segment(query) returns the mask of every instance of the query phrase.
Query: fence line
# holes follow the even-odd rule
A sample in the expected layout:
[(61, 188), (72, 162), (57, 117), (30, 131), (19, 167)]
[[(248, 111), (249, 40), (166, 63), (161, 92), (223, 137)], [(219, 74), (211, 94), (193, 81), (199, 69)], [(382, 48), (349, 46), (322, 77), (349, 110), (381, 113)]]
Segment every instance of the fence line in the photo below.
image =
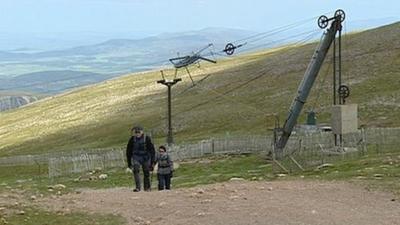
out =
[[(232, 137), (204, 140), (195, 144), (177, 145), (173, 146), (169, 149), (169, 153), (174, 160), (181, 160), (201, 157), (207, 155), (233, 153), (245, 153), (265, 151), (269, 148), (270, 140), (260, 136), (254, 136), (250, 137), (241, 137), (243, 138)], [(98, 168), (102, 169), (124, 167), (127, 165), (126, 160), (125, 149), (115, 149), (117, 150), (98, 152), (92, 154), (86, 153), (74, 156), (58, 157), (50, 158), (48, 164), (49, 177), (53, 177), (95, 170)]]
[(378, 153), (380, 152), (379, 148), (383, 146), (388, 147), (392, 147), (400, 144), (400, 128), (369, 128), (371, 129), (360, 130), (357, 132), (343, 135), (344, 144), (340, 147), (335, 146), (331, 133), (316, 133), (309, 135), (295, 136), (290, 139), (286, 148), (281, 152), (275, 151), (273, 168), (275, 171), (288, 172), (293, 172), (315, 167), (325, 163), (332, 163), (339, 160), (355, 158), (359, 157), (366, 152), (368, 146), (375, 145)]
[[(23, 165), (48, 164), (48, 171), (50, 177), (65, 175), (93, 170), (97, 168), (107, 168), (122, 167), (126, 166), (125, 148), (115, 148), (113, 149), (92, 149), (75, 151), (67, 153), (61, 152), (57, 152), (39, 155), (33, 155), (17, 156), (0, 158), (0, 166)], [(184, 144), (173, 146), (168, 151), (175, 160), (181, 160), (200, 157), (207, 155), (231, 153), (236, 153), (269, 152), (273, 150), (273, 143), (271, 137), (261, 136), (239, 136), (235, 137), (216, 138), (205, 140), (192, 144)], [(326, 157), (336, 155), (337, 158), (344, 157), (339, 155), (337, 151), (332, 151), (333, 139), (331, 133), (310, 133), (308, 134), (295, 134), (291, 136), (285, 149), (285, 154), (294, 158), (297, 162), (305, 167), (311, 166), (323, 163), (333, 159), (335, 157)], [(361, 139), (367, 144), (379, 146), (390, 144), (400, 144), (400, 128), (370, 128), (362, 132), (345, 135), (344, 139), (346, 147), (359, 148)]]
[(47, 164), (50, 158), (63, 157), (74, 156), (83, 154), (87, 153), (90, 154), (94, 154), (100, 152), (105, 152), (114, 150), (114, 148), (98, 148), (94, 149), (85, 149), (75, 150), (67, 152), (54, 152), (42, 154), (30, 155), (23, 155), (4, 157), (0, 157), (0, 166), (9, 166), (28, 165), (43, 164)]
[(54, 177), (63, 175), (67, 175), (77, 173), (99, 169), (112, 168), (126, 166), (125, 156), (125, 152), (121, 149), (113, 149), (109, 151), (104, 151), (93, 153), (84, 153), (79, 155), (73, 156), (65, 156), (61, 157), (49, 158), (48, 163), (48, 169), (49, 177)]
[(253, 152), (266, 151), (270, 149), (271, 139), (266, 137), (260, 136), (249, 136), (247, 137), (242, 137), (218, 138), (214, 139), (204, 140), (196, 144), (181, 145), (177, 145), (170, 148), (169, 153), (173, 158), (177, 160), (181, 160), (191, 158), (201, 157), (207, 155), (214, 154), (237, 153), (249, 153)]

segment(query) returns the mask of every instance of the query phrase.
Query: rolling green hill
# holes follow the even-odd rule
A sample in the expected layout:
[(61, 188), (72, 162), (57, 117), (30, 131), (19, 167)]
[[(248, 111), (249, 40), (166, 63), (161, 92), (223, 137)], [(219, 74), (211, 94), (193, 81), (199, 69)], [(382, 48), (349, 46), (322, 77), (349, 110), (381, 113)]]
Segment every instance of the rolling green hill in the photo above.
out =
[[(75, 90), (37, 102), (21, 109), (0, 113), (0, 155), (9, 155), (103, 147), (124, 146), (129, 138), (129, 130), (133, 123), (142, 123), (153, 135), (158, 145), (164, 142), (166, 123), (166, 87), (155, 83), (160, 77), (158, 70), (134, 75), (133, 74)], [(193, 88), (189, 78), (181, 72), (182, 82), (173, 88), (173, 117), (176, 142), (186, 142), (218, 136), (241, 134), (267, 134), (274, 123), (272, 114), (277, 113), (283, 121), (316, 45), (313, 43), (302, 46), (292, 46), (239, 56), (223, 60), (214, 65), (203, 63), (200, 68), (194, 67), (191, 70), (198, 84)], [(343, 79), (351, 88), (351, 95), (347, 103), (359, 103), (360, 124), (367, 126), (400, 126), (400, 38), (400, 22), (391, 25), (343, 37)], [(303, 111), (313, 108), (318, 112), (318, 122), (329, 122), (329, 107), (331, 103), (331, 53), (328, 56)], [(167, 74), (172, 75), (171, 69)]]

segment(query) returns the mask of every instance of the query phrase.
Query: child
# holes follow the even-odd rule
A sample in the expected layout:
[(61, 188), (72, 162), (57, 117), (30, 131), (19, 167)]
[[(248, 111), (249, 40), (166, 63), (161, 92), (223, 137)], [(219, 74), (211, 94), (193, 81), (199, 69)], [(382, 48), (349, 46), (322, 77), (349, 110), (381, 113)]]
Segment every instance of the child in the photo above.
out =
[(172, 161), (170, 156), (167, 154), (165, 146), (160, 146), (159, 149), (159, 153), (156, 160), (156, 163), (158, 163), (157, 178), (158, 176), (158, 190), (162, 190), (167, 189), (165, 190), (170, 190), (171, 180), (173, 173), (174, 169), (173, 168), (173, 161)]

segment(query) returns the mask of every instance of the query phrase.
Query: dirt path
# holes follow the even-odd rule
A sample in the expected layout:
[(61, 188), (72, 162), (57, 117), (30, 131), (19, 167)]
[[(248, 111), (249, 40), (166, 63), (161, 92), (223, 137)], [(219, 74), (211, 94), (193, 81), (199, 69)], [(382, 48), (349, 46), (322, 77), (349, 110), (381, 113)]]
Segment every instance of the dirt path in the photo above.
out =
[(260, 225), (271, 224), (276, 225), (305, 224), (309, 225), (318, 224), (336, 224), (369, 225), (400, 224), (400, 200), (396, 197), (389, 193), (377, 192), (372, 192), (351, 184), (339, 182), (286, 181), (270, 182), (260, 182), (233, 181), (225, 183), (209, 185), (195, 188), (158, 192), (159, 191), (134, 193), (127, 189), (87, 190), (79, 194), (66, 195), (56, 199), (48, 199), (42, 203), (55, 210), (82, 210), (94, 212), (119, 214), (126, 218), (129, 224), (180, 225), (202, 224), (235, 225), (243, 224)]

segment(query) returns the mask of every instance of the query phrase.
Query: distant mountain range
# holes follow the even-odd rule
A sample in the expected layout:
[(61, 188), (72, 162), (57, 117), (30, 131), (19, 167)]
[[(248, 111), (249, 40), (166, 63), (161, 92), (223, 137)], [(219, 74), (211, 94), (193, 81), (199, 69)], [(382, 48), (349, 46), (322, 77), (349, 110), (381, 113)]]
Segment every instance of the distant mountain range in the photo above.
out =
[(39, 98), (35, 96), (24, 95), (12, 96), (13, 95), (1, 96), (0, 94), (0, 112), (20, 107), (22, 106), (38, 100)]
[(112, 76), (88, 72), (71, 71), (65, 70), (67, 71), (50, 71), (38, 72), (21, 75), (16, 77), (0, 79), (0, 111), (3, 111), (16, 108), (32, 102), (47, 96), (53, 95), (75, 87), (96, 83), (108, 78)]
[[(127, 73), (147, 70), (166, 65), (170, 65), (168, 59), (179, 54), (188, 54), (210, 43), (214, 44), (213, 52), (222, 50), (226, 43), (235, 40), (254, 34), (250, 31), (236, 29), (216, 28), (208, 28), (203, 30), (178, 33), (166, 33), (151, 37), (133, 40), (129, 39), (113, 39), (98, 44), (75, 47), (63, 50), (39, 52), (35, 51), (30, 48), (22, 48), (12, 51), (0, 51), (0, 91), (25, 91), (36, 94), (43, 94), (50, 95), (62, 92), (68, 89), (98, 82)], [(14, 99), (9, 102), (28, 102), (29, 101), (18, 101)], [(18, 103), (15, 107), (22, 105)], [(12, 103), (6, 105), (13, 105)]]
[(0, 90), (5, 91), (24, 91), (32, 93), (38, 93), (45, 94), (49, 95), (59, 93), (65, 90), (76, 87), (89, 84), (95, 83), (111, 77), (110, 75), (99, 74), (90, 72), (82, 72), (76, 71), (65, 70), (61, 71), (47, 71), (30, 73), (10, 78), (4, 78), (0, 80)]
[[(35, 94), (28, 92), (16, 91), (18, 92), (12, 91), (13, 92), (5, 91), (0, 91), (0, 112), (20, 107), (43, 98), (47, 96), (48, 95), (40, 94)], [(0, 83), (4, 83), (3, 82), (0, 78)]]
[(187, 54), (208, 44), (213, 43), (216, 50), (221, 50), (227, 42), (233, 41), (247, 36), (254, 33), (249, 31), (235, 29), (215, 28), (209, 28), (197, 31), (178, 33), (166, 33), (151, 37), (133, 40), (129, 39), (113, 39), (99, 44), (82, 46), (56, 51), (25, 53), (21, 51), (8, 52), (0, 51), (0, 76), (16, 76), (28, 73), (35, 72), (62, 70), (83, 71), (96, 73), (117, 75), (121, 74), (150, 69), (168, 63), (168, 58), (176, 56), (178, 52), (182, 54)]

